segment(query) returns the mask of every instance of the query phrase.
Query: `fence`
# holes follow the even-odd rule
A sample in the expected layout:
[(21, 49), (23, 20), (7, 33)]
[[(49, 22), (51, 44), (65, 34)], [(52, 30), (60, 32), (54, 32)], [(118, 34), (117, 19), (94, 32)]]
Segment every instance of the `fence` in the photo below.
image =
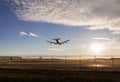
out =
[[(89, 70), (102, 71), (100, 70), (105, 71), (105, 70), (110, 71), (120, 71), (120, 55), (114, 55), (110, 54), (112, 55), (61, 55), (57, 56), (53, 55), (49, 55), (33, 56), (25, 56), (23, 57), (18, 60), (17, 58), (17, 60), (12, 58), (12, 61), (18, 61), (16, 62), (20, 64), (18, 65), (25, 64), (23, 63), (27, 64), (25, 66), (30, 65), (32, 66), (27, 66), (33, 68), (34, 67), (35, 69), (35, 66), (40, 69), (53, 69), (58, 70), (56, 69), (67, 70)], [(15, 64), (17, 63), (11, 62)], [(22, 64), (21, 62), (22, 60)]]
[[(70, 55), (58, 56), (51, 55), (47, 56), (41, 56), (37, 58), (36, 56), (36, 59), (42, 60), (40, 61), (45, 60), (46, 60), (47, 63), (48, 60), (52, 62), (52, 64), (78, 64), (85, 65), (88, 64), (86, 65), (91, 64), (95, 64), (99, 66), (100, 64), (103, 65), (119, 66), (120, 66), (120, 55), (113, 55), (115, 56), (111, 55), (76, 55), (72, 56), (74, 55)], [(29, 57), (31, 60), (32, 58), (31, 56), (31, 58)]]
[[(39, 58), (35, 57), (38, 59), (34, 59), (32, 60), (36, 61), (34, 60), (39, 61), (40, 65), (41, 63), (43, 67), (47, 64), (48, 65), (49, 63), (48, 69), (50, 65), (55, 69), (64, 69), (68, 68), (66, 69), (79, 70), (83, 70), (83, 67), (85, 71), (85, 67), (87, 71), (89, 67), (90, 70), (94, 70), (99, 71), (101, 70), (114, 71), (112, 70), (116, 71), (120, 71), (120, 55), (115, 55), (109, 54), (111, 55), (60, 55), (62, 56), (58, 55), (60, 56), (51, 55), (45, 56), (45, 55), (37, 57)], [(31, 56), (31, 58), (29, 57), (31, 60), (32, 58)]]

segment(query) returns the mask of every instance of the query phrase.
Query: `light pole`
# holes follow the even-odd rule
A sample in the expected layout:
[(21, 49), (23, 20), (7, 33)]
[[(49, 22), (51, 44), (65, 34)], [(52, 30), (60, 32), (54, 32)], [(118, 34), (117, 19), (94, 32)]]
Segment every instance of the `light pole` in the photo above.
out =
[(65, 65), (66, 63), (66, 54), (65, 56)]
[(79, 57), (80, 69), (81, 71), (81, 63), (82, 65), (81, 59), (81, 55), (79, 55)]
[(112, 66), (114, 69), (114, 59), (112, 53), (111, 54)]
[(95, 52), (94, 54), (95, 58), (95, 71), (97, 71), (97, 58), (96, 60), (97, 56)]

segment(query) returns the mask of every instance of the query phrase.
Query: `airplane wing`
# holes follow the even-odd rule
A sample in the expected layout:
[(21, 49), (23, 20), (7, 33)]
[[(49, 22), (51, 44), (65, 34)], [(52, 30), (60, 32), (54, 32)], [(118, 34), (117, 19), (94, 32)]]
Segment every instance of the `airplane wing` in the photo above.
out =
[(62, 43), (63, 44), (68, 42), (69, 41), (71, 40), (67, 40), (60, 43)]
[(55, 44), (55, 42), (47, 41), (47, 42), (51, 44)]

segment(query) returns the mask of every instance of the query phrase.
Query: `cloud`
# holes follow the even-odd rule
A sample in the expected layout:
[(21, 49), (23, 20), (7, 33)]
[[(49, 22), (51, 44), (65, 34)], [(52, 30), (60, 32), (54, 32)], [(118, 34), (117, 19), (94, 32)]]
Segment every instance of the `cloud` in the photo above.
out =
[(26, 36), (33, 37), (37, 38), (41, 36), (31, 32), (27, 33), (23, 31), (22, 30), (19, 34), (22, 36)]
[(26, 21), (43, 22), (55, 23), (56, 24), (61, 24), (73, 26), (82, 26), (87, 27), (87, 28), (92, 30), (108, 28), (107, 29), (114, 31), (120, 30), (120, 0), (6, 0), (11, 8), (15, 13), (20, 20)]
[(30, 31), (29, 36), (37, 38), (40, 37), (36, 34), (31, 32)]
[(110, 41), (112, 39), (108, 38), (99, 37), (95, 37), (91, 39), (98, 40)]
[(120, 34), (120, 31), (115, 31), (113, 32), (111, 33), (113, 34)]
[(25, 32), (21, 31), (19, 34), (22, 36), (26, 36), (29, 35)]
[(119, 55), (120, 53), (120, 49), (119, 51), (120, 47), (120, 42), (119, 44), (120, 39), (118, 38), (114, 38), (109, 41), (104, 43), (105, 45), (103, 46), (105, 46), (107, 51), (105, 52), (109, 51), (107, 52), (114, 53), (114, 55), (118, 55), (117, 54)]

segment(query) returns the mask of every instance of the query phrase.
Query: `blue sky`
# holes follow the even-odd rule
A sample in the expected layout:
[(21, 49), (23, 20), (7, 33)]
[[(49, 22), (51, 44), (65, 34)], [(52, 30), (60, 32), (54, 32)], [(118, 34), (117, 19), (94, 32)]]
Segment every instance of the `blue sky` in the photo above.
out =
[[(119, 27), (119, 22), (119, 18), (116, 14), (112, 13), (113, 11), (108, 9), (108, 12), (105, 11), (103, 14), (100, 13), (104, 11), (102, 11), (102, 7), (97, 6), (100, 10), (99, 12), (94, 10), (95, 13), (90, 13), (83, 8), (89, 6), (86, 3), (87, 0), (80, 0), (81, 2), (83, 1), (85, 5), (85, 7), (80, 6), (82, 11), (81, 12), (77, 11), (79, 10), (75, 4), (80, 5), (79, 4), (78, 0), (74, 0), (72, 5), (69, 5), (69, 2), (63, 3), (66, 0), (60, 0), (56, 1), (52, 0), (50, 0), (54, 2), (50, 2), (46, 0), (44, 2), (40, 1), (36, 3), (34, 0), (32, 7), (30, 7), (31, 1), (27, 0), (6, 0), (0, 2), (0, 51), (0, 55), (29, 55), (65, 55), (66, 53), (72, 55), (86, 54), (90, 54), (89, 48), (91, 43), (96, 43), (96, 42), (103, 45), (104, 49), (102, 53), (111, 53), (118, 54), (120, 53), (119, 51), (120, 47), (117, 45), (120, 45), (119, 41), (120, 39), (119, 32), (120, 34)], [(59, 46), (52, 45), (46, 42), (46, 41), (56, 37), (56, 36), (62, 38), (62, 40), (70, 39), (70, 42), (69, 42), (64, 45)], [(112, 2), (108, 4), (107, 7), (112, 4), (114, 6), (116, 2), (112, 3), (114, 1), (112, 0), (109, 1)], [(68, 9), (59, 7), (58, 5), (63, 6), (61, 7), (68, 5)], [(120, 11), (115, 6), (114, 11), (115, 12)], [(111, 18), (115, 18), (113, 20), (109, 21), (110, 17), (110, 16), (114, 16)], [(101, 4), (107, 0), (101, 0)], [(106, 21), (101, 22), (103, 21), (105, 17), (107, 17)], [(50, 5), (53, 3), (57, 4), (54, 6)], [(49, 7), (51, 7), (51, 11), (46, 11), (49, 10)], [(95, 4), (91, 2), (87, 2), (91, 4)], [(112, 12), (109, 14), (105, 14), (109, 12)], [(75, 9), (76, 7), (76, 11), (72, 11)], [(77, 18), (76, 15), (80, 15)], [(113, 25), (117, 27), (113, 28)], [(44, 4), (40, 4), (42, 3), (46, 3)], [(103, 6), (105, 6), (104, 3)], [(90, 7), (93, 8), (93, 6)], [(38, 7), (38, 9), (35, 8)], [(73, 12), (73, 14), (70, 13)], [(91, 17), (88, 16), (91, 15)], [(41, 5), (39, 6), (36, 5)], [(92, 16), (95, 15), (94, 17)], [(90, 19), (95, 19), (93, 20)]]

